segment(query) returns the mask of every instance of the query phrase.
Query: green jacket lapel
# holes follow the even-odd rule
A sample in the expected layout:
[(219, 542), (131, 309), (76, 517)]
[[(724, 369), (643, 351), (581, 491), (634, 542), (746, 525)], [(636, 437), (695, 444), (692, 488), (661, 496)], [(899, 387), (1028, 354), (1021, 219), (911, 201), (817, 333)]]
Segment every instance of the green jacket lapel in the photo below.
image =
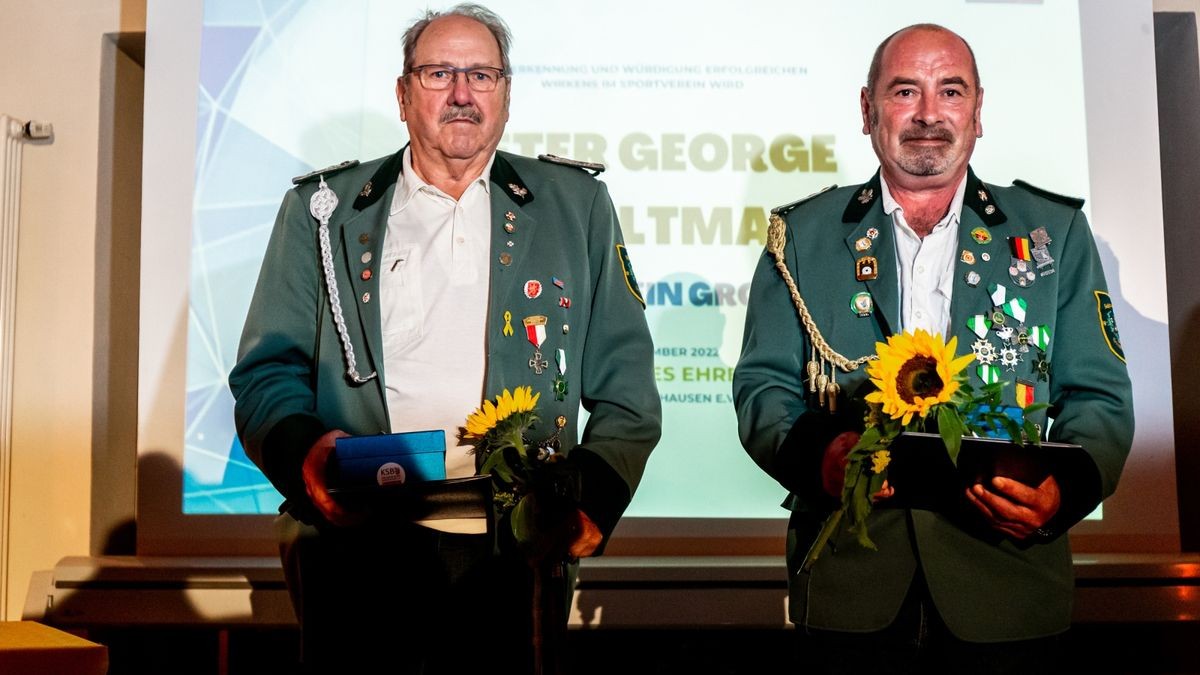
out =
[[(843, 214), (843, 222), (852, 226), (845, 242), (851, 257), (849, 268), (852, 274), (857, 273), (857, 259), (868, 255), (876, 258), (876, 278), (862, 282), (872, 298), (875, 314), (884, 335), (889, 335), (901, 328), (900, 316), (899, 285), (893, 226), (890, 217), (883, 213), (880, 178), (878, 171), (872, 179), (855, 191)], [(865, 237), (872, 243), (868, 251), (857, 251), (857, 241)], [(872, 230), (876, 236), (870, 237)]]
[[(537, 277), (529, 271), (533, 255), (533, 244), (539, 222), (527, 207), (534, 199), (533, 193), (504, 156), (498, 153), (493, 163), (490, 177), (491, 231), (491, 283), (487, 326), (489, 344), (498, 337), (494, 331), (504, 330), (503, 312), (526, 305), (518, 295), (522, 294), (525, 281)], [(489, 393), (503, 385), (497, 359), (488, 358), (487, 385)], [(524, 340), (523, 316), (518, 311), (511, 316), (511, 326), (519, 338)]]
[(355, 306), (367, 353), (358, 357), (357, 369), (364, 376), (372, 370), (376, 371), (380, 396), (385, 396), (384, 369), (379, 284), (382, 251), (392, 197), (402, 168), (403, 148), (382, 163), (356, 196), (352, 210), (340, 228), (343, 260), (350, 282), (350, 297), (339, 297), (347, 324), (354, 315), (346, 308)]
[[(959, 228), (959, 248), (955, 265), (955, 277), (951, 301), (951, 334), (970, 334), (972, 340), (976, 337), (967, 327), (968, 320), (974, 315), (988, 312), (991, 308), (986, 298), (990, 285), (994, 283), (1010, 285), (1007, 273), (1009, 257), (1006, 240), (1008, 230), (1007, 217), (996, 203), (990, 189), (969, 170)], [(971, 271), (979, 275), (979, 282), (973, 288), (967, 281)], [(970, 251), (975, 262), (971, 265), (963, 260), (963, 251)], [(986, 252), (991, 259), (987, 262), (981, 258)]]
[[(872, 209), (846, 239), (846, 245), (853, 259), (849, 267), (851, 275), (857, 272), (857, 259), (868, 254), (876, 258), (876, 277), (862, 282), (873, 299), (875, 316), (880, 323), (884, 335), (889, 335), (901, 328), (899, 285), (893, 228), (890, 219), (880, 207)], [(858, 252), (855, 247), (858, 240), (867, 236), (869, 230), (875, 230), (877, 235), (872, 241), (872, 246), (869, 252)]]
[[(367, 353), (358, 358), (357, 368), (364, 376), (374, 369), (378, 374), (382, 394), (383, 390), (383, 353), (379, 285), (379, 267), (382, 263), (382, 245), (387, 226), (388, 210), (395, 184), (387, 188), (385, 196), (362, 211), (355, 211), (341, 227), (342, 239), (340, 246), (344, 256), (343, 261), (350, 280), (349, 297), (343, 296), (340, 300), (347, 323), (355, 316), (347, 309), (352, 306), (356, 308), (362, 334), (366, 343)], [(364, 256), (370, 253), (368, 261), (363, 263)]]
[[(531, 259), (532, 243), (536, 235), (537, 221), (527, 206), (534, 200), (534, 195), (503, 156), (497, 154), (492, 167), (490, 192), (492, 228), (491, 237), (493, 298), (499, 291), (519, 286), (515, 281), (524, 279), (523, 275)], [(510, 258), (501, 258), (506, 252)], [(504, 260), (509, 260), (509, 264), (504, 264)]]

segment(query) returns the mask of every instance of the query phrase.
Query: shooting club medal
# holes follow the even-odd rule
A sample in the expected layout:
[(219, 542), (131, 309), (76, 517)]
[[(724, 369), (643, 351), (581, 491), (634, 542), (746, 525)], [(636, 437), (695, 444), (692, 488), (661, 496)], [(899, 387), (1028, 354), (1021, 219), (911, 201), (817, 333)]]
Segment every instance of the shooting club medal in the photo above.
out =
[(877, 259), (873, 256), (862, 256), (856, 260), (856, 274), (855, 272), (856, 281), (866, 281), (875, 280), (878, 275), (877, 269), (878, 269)]
[(1033, 268), (1033, 257), (1029, 237), (1010, 237), (1009, 241), (1011, 252), (1011, 264), (1008, 271), (1011, 280), (1020, 287), (1027, 287), (1033, 284), (1036, 279), (1036, 274)]
[(556, 361), (557, 371), (553, 383), (553, 389), (556, 400), (563, 401), (568, 392), (568, 388), (567, 381), (565, 377), (567, 365), (565, 350), (561, 348), (556, 350)]
[(548, 361), (544, 359), (540, 349), (546, 338), (546, 329), (547, 317), (542, 315), (524, 317), (523, 321), (528, 341), (535, 346), (535, 351), (528, 363), (529, 367), (538, 375), (542, 374), (549, 365)]
[(1055, 270), (1053, 266), (1054, 260), (1049, 254), (1048, 245), (1051, 241), (1045, 227), (1040, 227), (1030, 232), (1030, 237), (1034, 245), (1032, 249), (1031, 254), (1035, 262), (1038, 273), (1043, 276), (1054, 274)]

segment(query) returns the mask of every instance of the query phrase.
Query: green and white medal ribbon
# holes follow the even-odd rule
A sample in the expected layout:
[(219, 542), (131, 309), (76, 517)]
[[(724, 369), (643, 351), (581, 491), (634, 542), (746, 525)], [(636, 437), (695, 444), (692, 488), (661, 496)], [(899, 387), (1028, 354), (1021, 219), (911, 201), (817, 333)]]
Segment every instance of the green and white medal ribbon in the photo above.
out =
[(985, 338), (992, 325), (992, 321), (983, 314), (977, 314), (968, 319), (967, 324), (968, 328), (980, 338)]
[(1029, 343), (1034, 345), (1040, 350), (1045, 351), (1051, 340), (1051, 333), (1049, 329), (1046, 325), (1040, 325), (1029, 328)]
[(1024, 298), (1014, 297), (1001, 305), (1004, 312), (1015, 319), (1019, 322), (1023, 323), (1026, 315), (1027, 302)]
[(358, 372), (353, 347), (345, 323), (333, 266), (328, 222), (338, 204), (337, 196), (328, 186), (322, 176), (317, 190), (310, 199), (310, 214), (319, 221), (319, 239), (322, 263), (328, 297), (336, 329), (342, 343), (344, 355), (347, 366), (346, 376), (355, 383), (360, 384), (368, 382), (377, 376), (376, 371), (363, 378)]
[(1000, 381), (1001, 371), (998, 366), (989, 364), (982, 364), (977, 367), (976, 372), (984, 384), (993, 384)]
[(999, 307), (1005, 303), (1007, 290), (1003, 285), (997, 284), (989, 284), (989, 291), (993, 306)]
[(565, 349), (560, 348), (556, 350), (555, 359), (558, 371), (553, 382), (553, 388), (556, 400), (560, 401), (564, 400), (568, 392), (568, 384), (565, 375), (567, 368)]

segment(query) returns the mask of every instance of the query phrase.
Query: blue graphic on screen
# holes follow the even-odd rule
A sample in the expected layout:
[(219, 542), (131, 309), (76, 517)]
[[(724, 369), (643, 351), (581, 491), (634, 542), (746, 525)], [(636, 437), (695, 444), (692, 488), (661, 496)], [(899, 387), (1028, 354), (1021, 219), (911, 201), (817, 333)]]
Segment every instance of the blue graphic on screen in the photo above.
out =
[(233, 429), (233, 399), (227, 384), (227, 374), (234, 364), (239, 336), (271, 226), (289, 177), (310, 171), (312, 167), (267, 140), (257, 129), (231, 114), (245, 73), (257, 56), (269, 50), (274, 36), (280, 33), (303, 3), (283, 0), (251, 2), (237, 1), (206, 1), (202, 37), (199, 83), (191, 290), (189, 301), (186, 422), (184, 464), (183, 512), (187, 514), (250, 514), (275, 512), (282, 498), (246, 455)]

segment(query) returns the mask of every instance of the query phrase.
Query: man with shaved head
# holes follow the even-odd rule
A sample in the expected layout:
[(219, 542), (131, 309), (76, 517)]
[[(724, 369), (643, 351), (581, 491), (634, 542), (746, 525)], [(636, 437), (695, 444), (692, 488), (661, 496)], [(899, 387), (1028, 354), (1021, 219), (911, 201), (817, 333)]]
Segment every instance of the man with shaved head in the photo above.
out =
[[(561, 473), (579, 478), (561, 497), (566, 505), (550, 519), (539, 509), (534, 549), (554, 561), (599, 555), (630, 500), (660, 432), (660, 404), (653, 378), (652, 347), (642, 301), (607, 188), (593, 176), (605, 167), (548, 156), (533, 160), (496, 150), (509, 115), (511, 77), (509, 29), (497, 15), (476, 4), (425, 14), (404, 33), (403, 72), (396, 80), (396, 98), (411, 142), (392, 155), (360, 164), (355, 160), (300, 176), (285, 198), (270, 240), (230, 381), (239, 436), (247, 453), (286, 498), (279, 521), (285, 574), (302, 630), (303, 661), (309, 671), (335, 673), (531, 673), (531, 573), (506, 516), (486, 529), (455, 518), (402, 519), (386, 509), (357, 508), (330, 489), (330, 460), (339, 437), (442, 430), (445, 440), (445, 476), (469, 480), (482, 460), (458, 434), (468, 414), (503, 391), (528, 386), (541, 397), (527, 443), (556, 443)], [(452, 500), (454, 483), (423, 486), (434, 491), (428, 510)], [(578, 425), (581, 405), (590, 412), (586, 425)], [(563, 619), (544, 630), (566, 629)]]
[[(969, 164), (982, 124), (984, 94), (973, 52), (964, 39), (939, 25), (919, 24), (899, 30), (880, 43), (859, 96), (864, 134), (869, 135), (881, 169), (861, 186), (828, 190), (773, 210), (772, 237), (754, 277), (741, 356), (735, 373), (734, 392), (743, 445), (756, 462), (789, 491), (790, 614), (825, 672), (1054, 672), (1056, 637), (1070, 626), (1073, 585), (1072, 561), (1066, 531), (1114, 491), (1132, 441), (1133, 419), (1130, 385), (1101, 265), (1080, 200), (1055, 195), (1018, 180), (1006, 188), (981, 181)], [(843, 523), (811, 567), (801, 565), (826, 517), (840, 505), (846, 456), (864, 428), (862, 410), (851, 405), (870, 389), (863, 363), (887, 337), (921, 329), (974, 351), (968, 381), (976, 388), (1002, 381), (1005, 412), (1020, 420), (1030, 403), (1050, 404), (1029, 414), (1044, 439), (1082, 446), (1053, 456), (1048, 477), (1031, 485), (995, 475), (978, 476), (964, 490), (949, 486), (954, 509), (888, 485), (878, 495), (867, 525), (878, 550), (865, 549)]]

